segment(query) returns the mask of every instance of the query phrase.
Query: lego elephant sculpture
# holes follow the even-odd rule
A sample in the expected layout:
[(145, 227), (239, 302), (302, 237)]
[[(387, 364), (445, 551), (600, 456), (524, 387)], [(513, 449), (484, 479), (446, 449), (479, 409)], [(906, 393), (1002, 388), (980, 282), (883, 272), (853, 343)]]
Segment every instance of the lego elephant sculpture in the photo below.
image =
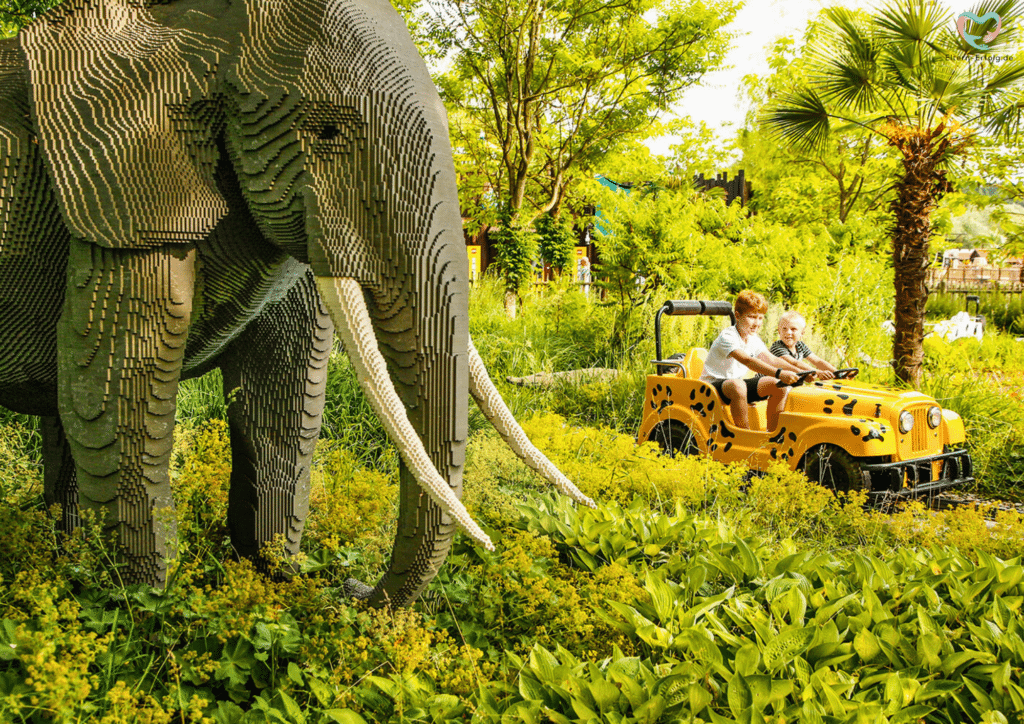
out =
[(526, 439), (489, 379), (468, 334), (467, 266), (445, 111), (401, 19), (386, 0), (69, 0), (0, 45), (0, 405), (42, 418), (45, 496), (73, 522), (79, 508), (102, 510), (110, 533), (118, 538), (130, 579), (161, 584), (175, 535), (168, 473), (178, 381), (220, 367), (227, 392), (232, 456), (228, 519), (233, 546), (248, 557), (279, 535), (297, 552), (307, 510), (310, 458), (320, 429), (328, 358), (335, 329), (371, 402), (401, 454), (399, 520), (390, 567), (375, 587), (353, 585), (354, 595), (405, 605), (421, 593), (444, 559), (456, 527), (491, 545), (460, 503), (468, 392), (522, 458), (567, 494), (589, 503)]

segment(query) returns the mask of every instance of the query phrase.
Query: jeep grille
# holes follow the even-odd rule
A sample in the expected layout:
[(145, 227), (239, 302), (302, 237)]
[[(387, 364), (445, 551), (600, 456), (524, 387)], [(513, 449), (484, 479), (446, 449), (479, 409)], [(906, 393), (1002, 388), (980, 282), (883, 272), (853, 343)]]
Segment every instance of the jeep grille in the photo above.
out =
[(928, 434), (930, 430), (927, 423), (927, 408), (922, 407), (912, 410), (914, 418), (914, 425), (911, 434), (912, 451), (917, 452), (924, 450), (928, 447)]

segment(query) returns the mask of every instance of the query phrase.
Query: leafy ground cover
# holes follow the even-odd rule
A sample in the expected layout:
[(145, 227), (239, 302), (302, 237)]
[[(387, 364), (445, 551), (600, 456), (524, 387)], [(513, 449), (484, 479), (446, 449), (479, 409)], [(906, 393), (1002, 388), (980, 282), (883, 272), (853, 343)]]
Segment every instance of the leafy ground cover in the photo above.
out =
[(671, 460), (609, 428), (575, 426), (550, 413), (528, 422), (526, 431), (588, 493), (604, 501), (596, 510), (580, 510), (546, 492), (492, 433), (474, 433), (466, 475), (467, 503), (500, 543), (492, 554), (461, 539), (424, 600), (413, 611), (366, 610), (345, 600), (341, 586), (349, 575), (369, 581), (380, 572), (394, 514), (395, 476), (364, 467), (333, 440), (321, 441), (314, 478), (314, 505), (301, 577), (263, 576), (230, 556), (223, 527), (228, 475), (226, 426), (218, 420), (190, 428), (178, 438), (174, 476), (181, 544), (171, 581), (163, 590), (119, 584), (117, 566), (88, 527), (61, 542), (39, 501), (40, 475), (13, 426), (4, 430), (0, 554), (0, 721), (194, 722), (529, 721), (689, 722), (806, 721), (1013, 721), (1024, 706), (1018, 675), (1024, 656), (1019, 610), (1024, 597), (1024, 571), (1017, 556), (1024, 520), (1004, 512), (996, 529), (986, 525), (983, 511), (930, 512), (911, 507), (893, 518), (865, 511), (861, 499), (841, 500), (782, 468), (743, 486), (744, 470), (698, 459)]
[[(745, 469), (693, 458), (667, 459), (634, 442), (643, 386), (654, 353), (650, 327), (655, 300), (631, 312), (637, 332), (628, 348), (614, 341), (622, 306), (587, 298), (567, 283), (527, 299), (516, 321), (501, 314), (501, 290), (484, 285), (474, 291), (472, 333), (495, 378), (592, 366), (617, 367), (617, 379), (541, 389), (505, 387), (506, 397), (534, 440), (600, 507), (581, 511), (549, 493), (474, 412), (466, 478), (466, 504), (499, 544), (492, 554), (460, 538), (433, 585), (413, 611), (366, 610), (344, 597), (345, 579), (376, 580), (394, 535), (397, 459), (340, 355), (331, 366), (325, 429), (317, 449), (301, 576), (262, 575), (231, 555), (224, 522), (230, 456), (219, 380), (214, 375), (183, 386), (173, 470), (180, 544), (171, 579), (164, 589), (122, 585), (117, 564), (91, 525), (62, 540), (42, 502), (38, 436), (29, 417), (5, 415), (0, 434), (0, 722), (303, 722), (672, 722), (1008, 722), (1020, 720), (1024, 573), (1019, 554), (1024, 522), (1018, 514), (970, 508), (934, 513), (914, 504), (891, 516), (864, 510), (862, 498), (840, 499), (782, 468), (749, 480)], [(1024, 419), (1020, 396), (1024, 367), (1012, 338), (990, 333), (983, 342), (928, 343), (925, 390), (964, 415), (984, 491), (1013, 494), (1021, 479)], [(836, 361), (884, 357), (886, 340), (864, 321), (861, 335), (841, 348), (824, 331), (815, 307), (805, 307), (811, 345)], [(709, 344), (721, 320), (676, 319), (665, 326), (666, 350)], [(888, 369), (863, 367), (865, 377), (887, 382)], [(664, 293), (665, 299), (691, 296), (684, 290)]]

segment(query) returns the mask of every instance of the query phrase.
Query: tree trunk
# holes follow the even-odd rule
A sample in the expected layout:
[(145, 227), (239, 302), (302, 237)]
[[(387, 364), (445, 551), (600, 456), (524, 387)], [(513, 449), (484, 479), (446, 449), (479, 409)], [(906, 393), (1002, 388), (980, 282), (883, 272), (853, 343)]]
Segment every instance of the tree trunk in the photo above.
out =
[(517, 291), (506, 289), (504, 297), (504, 307), (506, 315), (509, 320), (514, 320), (517, 315)]
[(892, 234), (895, 296), (895, 332), (893, 342), (893, 354), (896, 375), (899, 380), (916, 388), (920, 384), (923, 360), (923, 327), (928, 290), (925, 285), (926, 271), (929, 264), (929, 246), (931, 233), (930, 214), (947, 188), (944, 172), (936, 167), (945, 140), (933, 145), (933, 137), (926, 132), (907, 134), (894, 142), (903, 155), (904, 174), (897, 187), (897, 196), (892, 203), (895, 219)]

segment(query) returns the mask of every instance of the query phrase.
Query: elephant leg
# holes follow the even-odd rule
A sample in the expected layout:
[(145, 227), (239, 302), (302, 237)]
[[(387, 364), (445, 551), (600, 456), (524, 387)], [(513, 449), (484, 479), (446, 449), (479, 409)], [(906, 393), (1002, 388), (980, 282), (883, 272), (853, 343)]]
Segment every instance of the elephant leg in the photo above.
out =
[(118, 541), (127, 580), (161, 585), (166, 577), (166, 563), (174, 549), (176, 529), (168, 470), (173, 438), (176, 397), (191, 313), (196, 253), (190, 245), (171, 245), (145, 250), (112, 250), (74, 239), (70, 247), (65, 305), (58, 326), (58, 402), (61, 420), (76, 465), (80, 510), (100, 515), (105, 532)]
[(318, 295), (312, 278), (307, 275), (280, 301), (268, 305), (233, 342), (221, 362), (230, 426), (232, 469), (228, 502), (228, 523), (233, 546), (240, 555), (260, 561), (261, 549), (277, 540), (283, 541), (287, 554), (297, 555), (309, 504), (310, 467), (313, 451), (320, 432), (333, 330), (332, 322)]
[(45, 416), (41, 418), (40, 428), (41, 432), (44, 469), (44, 499), (48, 508), (58, 504), (62, 513), (58, 529), (69, 534), (78, 524), (78, 487), (74, 460), (59, 417)]

